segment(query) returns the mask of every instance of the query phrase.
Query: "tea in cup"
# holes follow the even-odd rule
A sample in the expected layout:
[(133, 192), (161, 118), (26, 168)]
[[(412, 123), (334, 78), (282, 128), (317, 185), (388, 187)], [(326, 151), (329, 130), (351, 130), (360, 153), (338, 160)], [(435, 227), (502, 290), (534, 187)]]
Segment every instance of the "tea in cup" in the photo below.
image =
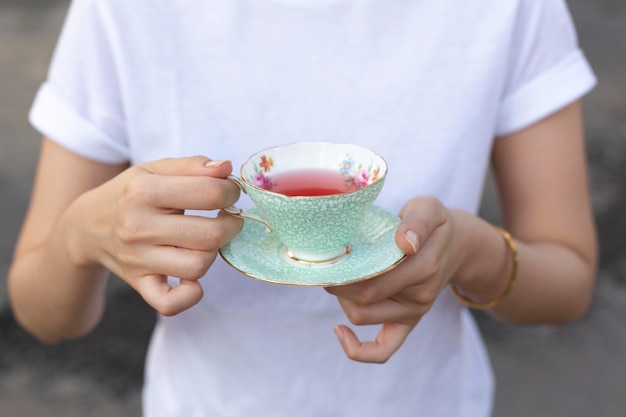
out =
[(287, 262), (302, 265), (332, 265), (346, 259), (352, 253), (349, 243), (365, 214), (380, 193), (387, 173), (387, 165), (383, 158), (371, 150), (357, 145), (326, 142), (299, 142), (267, 149), (255, 153), (241, 166), (240, 177), (229, 176), (251, 199), (258, 211), (258, 215), (232, 207), (226, 210), (230, 214), (261, 222), (266, 225), (270, 233), (275, 233), (284, 246), (280, 252)]

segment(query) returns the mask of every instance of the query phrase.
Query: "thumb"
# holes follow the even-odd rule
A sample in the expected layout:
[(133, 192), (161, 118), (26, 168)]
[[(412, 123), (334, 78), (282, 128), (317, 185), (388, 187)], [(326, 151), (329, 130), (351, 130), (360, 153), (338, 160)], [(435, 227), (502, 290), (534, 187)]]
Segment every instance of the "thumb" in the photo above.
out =
[(213, 160), (205, 156), (191, 156), (193, 157), (173, 158), (169, 158), (153, 161), (138, 165), (137, 167), (153, 174), (169, 176), (209, 176), (219, 178), (226, 178), (232, 171), (232, 165), (231, 161), (225, 160)]
[(402, 209), (400, 213), (402, 220), (396, 231), (395, 238), (396, 244), (405, 254), (410, 255), (417, 253), (437, 227), (444, 223), (446, 218), (445, 213), (445, 208), (440, 201), (433, 197), (417, 197), (410, 200)]

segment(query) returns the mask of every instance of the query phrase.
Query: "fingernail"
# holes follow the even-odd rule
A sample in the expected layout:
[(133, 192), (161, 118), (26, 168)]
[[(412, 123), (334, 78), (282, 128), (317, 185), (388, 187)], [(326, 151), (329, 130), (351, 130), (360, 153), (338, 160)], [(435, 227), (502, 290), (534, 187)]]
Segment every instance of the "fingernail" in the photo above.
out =
[(333, 329), (333, 330), (337, 337), (340, 343), (343, 343), (344, 341), (344, 336), (342, 330), (338, 327), (340, 326), (335, 326)]
[(409, 243), (413, 250), (413, 253), (417, 253), (418, 236), (415, 231), (409, 230), (405, 233), (405, 240)]
[(208, 168), (215, 168), (229, 161), (225, 160), (210, 160), (206, 162), (205, 162), (204, 166)]

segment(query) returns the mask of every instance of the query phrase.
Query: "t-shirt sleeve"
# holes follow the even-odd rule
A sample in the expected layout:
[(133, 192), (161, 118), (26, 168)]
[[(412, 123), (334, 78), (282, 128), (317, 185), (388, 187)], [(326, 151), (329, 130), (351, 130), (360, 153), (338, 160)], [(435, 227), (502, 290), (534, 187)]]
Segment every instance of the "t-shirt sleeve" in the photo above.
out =
[(506, 135), (522, 129), (540, 120), (580, 98), (594, 87), (596, 79), (590, 66), (579, 46), (573, 21), (564, 0), (525, 0), (521, 2), (515, 30), (512, 37), (508, 66), (508, 77), (501, 98), (496, 130), (498, 136)]
[(129, 160), (129, 148), (126, 133), (119, 78), (115, 58), (115, 53), (108, 29), (106, 16), (99, 12), (97, 0), (76, 0), (72, 1), (51, 62), (47, 79), (42, 85), (37, 93), (29, 115), (30, 122), (39, 132), (66, 148), (84, 157), (105, 163), (121, 163)]

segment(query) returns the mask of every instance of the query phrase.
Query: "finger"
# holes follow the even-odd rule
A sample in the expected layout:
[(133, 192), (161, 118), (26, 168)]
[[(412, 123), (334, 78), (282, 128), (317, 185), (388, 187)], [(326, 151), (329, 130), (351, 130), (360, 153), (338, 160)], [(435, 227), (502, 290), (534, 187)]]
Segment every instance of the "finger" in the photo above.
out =
[(334, 330), (341, 345), (348, 358), (359, 362), (376, 363), (385, 363), (400, 347), (406, 339), (408, 335), (415, 326), (415, 324), (392, 323), (384, 323), (374, 341), (361, 342), (355, 334), (349, 327), (341, 325), (336, 326)]
[(411, 281), (415, 275), (415, 269), (405, 261), (392, 270), (382, 275), (369, 280), (347, 285), (327, 287), (324, 288), (327, 292), (341, 298), (347, 299), (362, 305), (370, 305), (390, 297), (413, 283)]
[(177, 225), (176, 229), (172, 230), (173, 234), (172, 244), (176, 246), (192, 249), (210, 251), (216, 251), (235, 237), (241, 231), (243, 224), (243, 220), (234, 216), (224, 215), (220, 212), (216, 218), (205, 218), (197, 216), (184, 216), (183, 223)]
[(125, 197), (130, 201), (165, 209), (192, 210), (213, 210), (231, 206), (239, 199), (240, 189), (235, 183), (227, 179), (199, 176), (167, 176), (155, 174), (137, 176), (130, 180), (125, 191)]
[[(417, 300), (422, 304), (431, 304), (441, 289), (440, 280), (432, 280), (440, 268), (440, 260), (446, 249), (446, 240), (430, 238), (421, 248), (419, 255), (409, 257), (394, 269), (372, 279), (349, 285), (327, 287), (323, 288), (329, 293), (341, 298), (349, 300), (357, 304), (367, 306), (389, 298), (400, 300), (404, 299)], [(433, 236), (440, 232), (435, 230)]]
[(429, 305), (418, 304), (410, 301), (406, 302), (389, 298), (367, 306), (358, 304), (346, 299), (338, 298), (341, 307), (352, 324), (359, 325), (365, 325), (380, 324), (388, 322), (413, 322), (428, 311)]
[(242, 228), (243, 220), (232, 216), (218, 214), (216, 218), (188, 215), (163, 215), (155, 216), (148, 226), (143, 228), (140, 233), (142, 233), (141, 239), (145, 242), (156, 245), (176, 246), (181, 248), (206, 251), (216, 251), (236, 236)]
[(167, 176), (211, 176), (217, 178), (226, 178), (232, 171), (232, 165), (231, 161), (225, 160), (213, 160), (204, 156), (191, 156), (193, 157), (175, 158), (168, 158), (137, 165), (137, 167), (150, 173)]
[(160, 275), (148, 275), (135, 280), (135, 288), (149, 305), (161, 314), (167, 316), (171, 316), (179, 313), (197, 304), (202, 298), (204, 293), (202, 287), (199, 282), (195, 281), (181, 280), (179, 286), (173, 288), (167, 282), (167, 277)]
[(131, 259), (127, 258), (123, 260), (126, 265), (134, 265), (138, 275), (148, 275), (152, 274), (172, 276), (186, 280), (196, 280), (202, 278), (215, 260), (217, 253), (216, 251), (203, 251), (187, 249), (170, 246), (156, 246), (142, 252), (139, 258)]
[(436, 229), (446, 221), (446, 212), (444, 206), (436, 199), (432, 197), (419, 197), (411, 200), (404, 206), (400, 213), (402, 220), (396, 231), (395, 240), (398, 247), (407, 255), (412, 255), (418, 252), (420, 248), (424, 246), (426, 242), (435, 229)]

